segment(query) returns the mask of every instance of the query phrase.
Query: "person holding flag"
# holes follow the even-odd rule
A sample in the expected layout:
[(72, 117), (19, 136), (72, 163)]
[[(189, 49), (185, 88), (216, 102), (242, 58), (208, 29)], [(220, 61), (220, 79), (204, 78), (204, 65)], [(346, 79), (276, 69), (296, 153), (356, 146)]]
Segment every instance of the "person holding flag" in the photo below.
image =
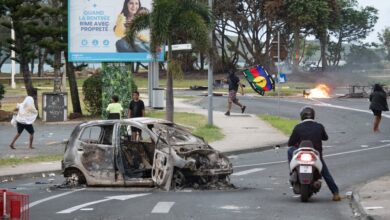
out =
[(230, 112), (232, 108), (232, 104), (234, 103), (235, 104), (241, 108), (241, 113), (244, 113), (246, 109), (246, 106), (241, 104), (236, 96), (238, 91), (238, 87), (242, 88), (241, 89), (241, 94), (244, 95), (244, 86), (240, 81), (239, 77), (238, 77), (232, 69), (231, 71), (230, 69), (228, 78), (229, 88), (228, 105), (228, 109), (226, 113), (225, 114), (226, 116), (230, 116)]

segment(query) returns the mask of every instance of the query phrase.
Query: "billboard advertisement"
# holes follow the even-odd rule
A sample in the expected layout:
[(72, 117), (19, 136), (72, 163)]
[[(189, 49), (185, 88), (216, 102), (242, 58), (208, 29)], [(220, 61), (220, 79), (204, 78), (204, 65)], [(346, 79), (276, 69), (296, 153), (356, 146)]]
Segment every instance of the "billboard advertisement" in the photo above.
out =
[(137, 61), (141, 62), (158, 61), (163, 61), (164, 52), (158, 54), (155, 60), (150, 52), (150, 30), (144, 30), (137, 33), (133, 43), (129, 43), (125, 38), (126, 27), (131, 23), (133, 18), (142, 13), (148, 13), (152, 7), (152, 0), (68, 0), (68, 43), (69, 61), (74, 62), (126, 62)]

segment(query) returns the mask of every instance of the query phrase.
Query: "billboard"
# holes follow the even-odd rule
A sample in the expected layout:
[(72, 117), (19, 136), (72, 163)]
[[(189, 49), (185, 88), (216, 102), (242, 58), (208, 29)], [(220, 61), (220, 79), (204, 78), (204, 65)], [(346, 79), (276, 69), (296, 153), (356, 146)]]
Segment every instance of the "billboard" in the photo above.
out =
[(126, 27), (130, 24), (133, 18), (139, 14), (144, 13), (148, 13), (152, 7), (152, 0), (68, 0), (68, 56), (70, 62), (125, 62), (138, 61), (142, 62), (157, 61), (163, 61), (164, 57), (163, 51), (157, 55), (155, 60), (150, 52), (150, 30), (144, 30), (137, 33), (134, 43), (129, 43), (125, 38)]

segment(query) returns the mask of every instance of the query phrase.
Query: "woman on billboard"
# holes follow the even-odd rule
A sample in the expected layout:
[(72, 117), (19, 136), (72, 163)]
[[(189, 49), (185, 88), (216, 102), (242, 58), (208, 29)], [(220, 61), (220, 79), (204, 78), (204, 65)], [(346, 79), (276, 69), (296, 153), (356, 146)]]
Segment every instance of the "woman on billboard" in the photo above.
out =
[(116, 46), (117, 52), (149, 52), (149, 43), (150, 41), (149, 30), (142, 31), (138, 33), (135, 40), (133, 44), (129, 44), (125, 38), (126, 28), (132, 21), (135, 16), (145, 13), (149, 13), (148, 9), (144, 7), (141, 7), (141, 3), (140, 0), (125, 0), (121, 13), (118, 16), (114, 29), (115, 35), (121, 39), (116, 42)]

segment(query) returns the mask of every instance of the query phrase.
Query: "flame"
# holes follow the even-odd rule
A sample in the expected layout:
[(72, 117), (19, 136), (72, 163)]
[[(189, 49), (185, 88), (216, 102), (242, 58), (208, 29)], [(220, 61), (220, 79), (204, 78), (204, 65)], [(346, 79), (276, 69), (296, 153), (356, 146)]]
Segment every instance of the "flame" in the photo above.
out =
[(323, 84), (319, 84), (313, 89), (311, 89), (307, 97), (310, 98), (330, 98), (330, 92), (331, 90), (327, 85)]

